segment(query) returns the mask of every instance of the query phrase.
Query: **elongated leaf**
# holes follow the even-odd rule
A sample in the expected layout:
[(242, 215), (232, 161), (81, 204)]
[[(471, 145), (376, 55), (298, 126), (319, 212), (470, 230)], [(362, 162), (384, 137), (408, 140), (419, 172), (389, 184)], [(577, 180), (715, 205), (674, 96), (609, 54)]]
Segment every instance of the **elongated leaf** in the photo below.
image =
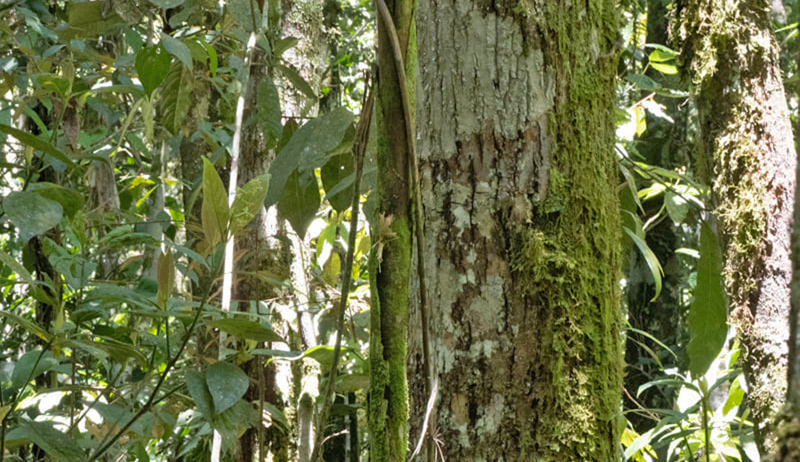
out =
[(147, 96), (149, 96), (161, 84), (169, 69), (171, 60), (170, 56), (162, 45), (145, 47), (139, 51), (136, 56), (135, 67), (141, 83)]
[(230, 318), (228, 319), (221, 319), (208, 322), (208, 326), (217, 328), (241, 339), (248, 339), (263, 342), (285, 342), (280, 336), (270, 329), (256, 322), (241, 318)]
[(663, 270), (657, 258), (644, 240), (628, 228), (623, 226), (624, 230), (635, 244), (644, 258), (654, 280), (655, 286), (655, 295), (651, 301), (657, 299), (662, 289), (662, 280)]
[(230, 212), (230, 234), (235, 235), (248, 224), (258, 213), (263, 206), (264, 200), (268, 191), (270, 175), (266, 174), (255, 178), (238, 190)]
[(9, 267), (16, 275), (17, 280), (22, 282), (29, 283), (33, 282), (32, 276), (17, 259), (6, 253), (0, 250), (0, 263), (1, 263)]
[(174, 286), (175, 274), (175, 267), (171, 251), (166, 253), (168, 254), (161, 253), (159, 257), (157, 272), (158, 289), (157, 296), (157, 300), (159, 307), (166, 308), (166, 304)]
[(191, 52), (188, 46), (179, 40), (161, 32), (161, 42), (166, 50), (168, 52), (178, 59), (191, 71), (193, 70), (193, 64)]
[(691, 306), (689, 316), (689, 329), (691, 338), (687, 348), (690, 370), (694, 378), (698, 377), (706, 372), (723, 347), (727, 336), (727, 311), (721, 267), (721, 255), (715, 234), (708, 224), (704, 220), (701, 225), (700, 244), (700, 256), (697, 269), (697, 283), (694, 300)]
[(678, 70), (675, 65), (656, 62), (650, 62), (649, 64), (651, 67), (664, 74), (671, 75), (678, 74)]
[(270, 172), (272, 176), (268, 193), (265, 202), (265, 206), (270, 206), (276, 203), (283, 193), (284, 187), (290, 175), (299, 167), (305, 170), (311, 170), (322, 167), (327, 161), (326, 155), (339, 147), (345, 135), (352, 124), (354, 117), (352, 113), (345, 109), (340, 108), (321, 117), (310, 121), (297, 130), (281, 150), (270, 168)]
[(183, 122), (191, 107), (191, 95), (194, 84), (194, 78), (192, 72), (181, 64), (175, 62), (170, 66), (163, 85), (161, 104), (161, 119), (164, 126), (173, 134), (177, 134), (181, 132)]
[(224, 238), (229, 219), (229, 213), (227, 195), (224, 185), (215, 168), (208, 159), (204, 158), (203, 187), (202, 223), (206, 238), (211, 243), (216, 243)]
[(35, 335), (46, 342), (50, 341), (52, 334), (51, 334), (34, 322), (28, 320), (14, 313), (8, 311), (0, 310), (0, 315), (11, 320), (22, 327), (29, 332)]
[(271, 143), (281, 137), (283, 128), (282, 125), (282, 117), (280, 99), (278, 90), (274, 83), (270, 77), (264, 77), (258, 88), (257, 98), (259, 119), (262, 131)]
[(205, 378), (208, 389), (213, 401), (215, 415), (219, 414), (232, 406), (242, 398), (246, 392), (249, 386), (249, 380), (246, 374), (233, 364), (221, 361), (213, 364), (206, 370)]
[(3, 200), (3, 207), (8, 218), (20, 231), (20, 237), (26, 241), (51, 229), (59, 224), (63, 214), (63, 209), (60, 203), (46, 198), (32, 191), (20, 191), (11, 193)]
[(53, 146), (49, 143), (29, 133), (17, 129), (8, 125), (0, 123), (0, 131), (12, 136), (25, 145), (32, 147), (49, 155), (73, 169), (77, 169), (77, 166), (73, 161), (69, 159), (67, 155)]
[(74, 439), (61, 432), (52, 427), (51, 423), (24, 420), (19, 424), (27, 437), (46, 452), (54, 460), (61, 462), (84, 462), (88, 459), (86, 455)]
[(276, 67), (282, 74), (285, 77), (291, 82), (296, 89), (309, 98), (314, 99), (318, 98), (308, 82), (293, 68), (288, 66), (277, 65)]

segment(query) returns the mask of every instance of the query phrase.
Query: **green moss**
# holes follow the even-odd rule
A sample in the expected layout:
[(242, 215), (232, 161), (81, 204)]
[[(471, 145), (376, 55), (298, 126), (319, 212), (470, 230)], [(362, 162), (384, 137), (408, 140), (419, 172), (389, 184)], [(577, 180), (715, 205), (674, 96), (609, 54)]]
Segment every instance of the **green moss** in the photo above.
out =
[(542, 11), (527, 15), (528, 27), (533, 20), (549, 39), (541, 44), (547, 66), (555, 72), (556, 104), (549, 126), (555, 143), (547, 191), (541, 204), (536, 205), (531, 224), (517, 229), (510, 258), (515, 283), (533, 305), (541, 308), (541, 366), (552, 382), (545, 396), (539, 397), (541, 410), (533, 441), (524, 443), (539, 461), (603, 461), (619, 459), (617, 419), (621, 406), (619, 392), (622, 381), (621, 312), (618, 283), (620, 275), (620, 223), (616, 185), (618, 172), (613, 154), (614, 135), (613, 116), (615, 61), (613, 53), (618, 15), (613, 0), (589, 0), (587, 12), (575, 7), (565, 9), (557, 2), (546, 2)]

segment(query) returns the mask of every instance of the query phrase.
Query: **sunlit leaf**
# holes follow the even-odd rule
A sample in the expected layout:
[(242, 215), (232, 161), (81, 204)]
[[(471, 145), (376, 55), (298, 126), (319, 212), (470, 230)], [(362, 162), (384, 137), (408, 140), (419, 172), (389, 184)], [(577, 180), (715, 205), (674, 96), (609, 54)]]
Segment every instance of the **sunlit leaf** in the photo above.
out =
[(225, 237), (226, 229), (228, 225), (229, 215), (227, 193), (221, 179), (214, 166), (208, 159), (204, 158), (203, 183), (202, 224), (208, 242), (215, 243), (221, 240)]
[(235, 235), (248, 224), (258, 214), (261, 209), (268, 190), (270, 175), (266, 174), (254, 178), (241, 188), (239, 188), (230, 211), (230, 234)]

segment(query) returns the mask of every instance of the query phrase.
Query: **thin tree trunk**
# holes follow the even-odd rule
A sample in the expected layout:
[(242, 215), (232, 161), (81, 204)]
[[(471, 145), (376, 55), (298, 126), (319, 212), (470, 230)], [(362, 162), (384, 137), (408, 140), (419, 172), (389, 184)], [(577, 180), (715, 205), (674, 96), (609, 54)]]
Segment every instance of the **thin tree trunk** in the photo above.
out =
[(756, 442), (762, 455), (773, 452), (775, 443), (774, 418), (784, 402), (786, 391), (788, 324), (791, 273), (790, 240), (795, 184), (796, 156), (777, 56), (777, 48), (771, 33), (768, 2), (761, 0), (690, 0), (678, 9), (681, 21), (680, 35), (684, 42), (683, 56), (687, 63), (696, 90), (702, 140), (699, 165), (707, 168), (716, 204), (726, 263), (724, 273), (726, 288), (731, 300), (730, 322), (737, 328), (743, 349), (744, 374), (749, 386), (749, 405), (755, 425)]
[[(398, 76), (402, 74), (406, 88), (413, 92), (416, 80), (416, 59), (415, 0), (397, 0), (390, 3), (389, 8), (405, 68), (398, 71), (389, 29), (385, 20), (378, 20), (378, 57), (379, 73), (377, 81), (375, 116), (376, 123), (378, 176), (376, 193), (378, 215), (371, 218), (373, 242), (377, 244), (371, 258), (370, 270), (371, 288), (370, 342), (370, 385), (368, 403), (368, 416), (370, 432), (370, 459), (374, 462), (401, 462), (405, 461), (408, 444), (408, 389), (406, 369), (410, 264), (411, 264), (410, 163), (406, 124), (413, 124), (413, 112), (407, 114), (411, 120), (406, 119)], [(410, 103), (413, 111), (413, 99)]]
[[(419, 145), (427, 246), (425, 250), (439, 401), (433, 415), (438, 444), (447, 460), (617, 461), (619, 457), (620, 388), (622, 383), (621, 315), (619, 302), (620, 228), (616, 190), (618, 174), (613, 156), (617, 6), (610, 0), (529, 2), (513, 6), (464, 0), (420, 1), (418, 16), (420, 85), (417, 89)], [(420, 341), (410, 343), (409, 372), (414, 416), (426, 405)], [(412, 314), (412, 332), (417, 332), (417, 315)]]

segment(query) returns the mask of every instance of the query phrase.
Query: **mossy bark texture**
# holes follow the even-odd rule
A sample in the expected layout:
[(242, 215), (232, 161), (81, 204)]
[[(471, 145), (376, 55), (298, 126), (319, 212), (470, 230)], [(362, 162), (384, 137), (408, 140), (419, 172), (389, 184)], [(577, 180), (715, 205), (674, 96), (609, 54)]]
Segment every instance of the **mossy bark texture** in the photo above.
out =
[(784, 402), (786, 391), (789, 291), (791, 275), (790, 240), (795, 184), (796, 157), (777, 55), (777, 48), (771, 33), (768, 2), (761, 0), (689, 0), (677, 5), (680, 24), (679, 34), (683, 42), (683, 55), (695, 88), (702, 141), (699, 145), (698, 165), (704, 167), (712, 186), (725, 260), (725, 282), (731, 305), (730, 322), (737, 328), (743, 349), (744, 373), (749, 385), (749, 403), (755, 425), (757, 443), (762, 454), (774, 451), (774, 416)]
[[(411, 240), (410, 161), (406, 136), (406, 123), (413, 123), (413, 91), (409, 91), (412, 121), (405, 120), (397, 72), (387, 29), (382, 21), (378, 21), (378, 60), (379, 70), (375, 113), (378, 141), (378, 182), (376, 190), (379, 216), (373, 217), (372, 235), (376, 241), (370, 272), (372, 280), (370, 357), (371, 372), (368, 411), (370, 434), (370, 460), (374, 462), (405, 462), (408, 443), (408, 392), (406, 368)], [(404, 59), (406, 87), (413, 90), (415, 84), (416, 68), (415, 0), (388, 0), (387, 5), (391, 13)]]
[[(621, 313), (619, 300), (620, 230), (614, 150), (614, 85), (618, 11), (614, 0), (564, 1), (503, 1), (443, 0), (420, 3), (418, 18), (419, 43), (418, 132), (427, 249), (423, 254), (428, 271), (435, 370), (439, 384), (433, 431), (447, 461), (619, 461), (618, 427), (622, 378)], [(424, 376), (419, 340), (412, 339), (409, 356), (410, 394), (415, 415), (425, 408)]]

